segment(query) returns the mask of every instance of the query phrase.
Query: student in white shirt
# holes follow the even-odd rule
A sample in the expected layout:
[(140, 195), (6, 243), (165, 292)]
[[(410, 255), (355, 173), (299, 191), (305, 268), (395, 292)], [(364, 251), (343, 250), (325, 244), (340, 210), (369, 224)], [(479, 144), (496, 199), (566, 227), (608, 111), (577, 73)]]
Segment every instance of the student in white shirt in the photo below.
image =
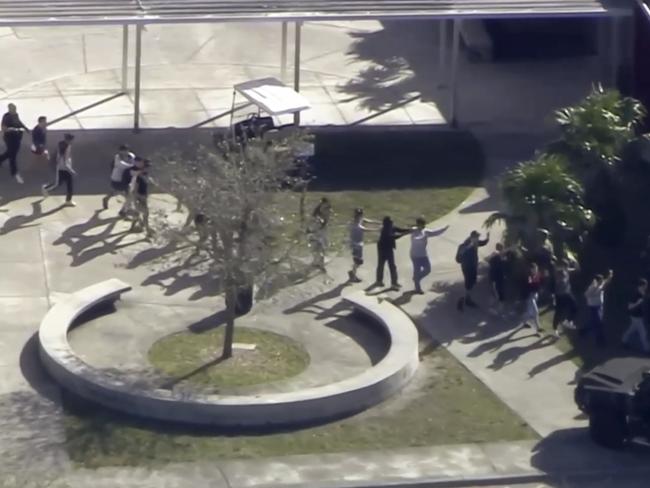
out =
[(65, 206), (77, 206), (72, 200), (74, 187), (73, 182), (73, 177), (76, 173), (72, 166), (71, 150), (74, 137), (72, 134), (65, 134), (63, 140), (59, 142), (56, 154), (56, 168), (55, 181), (49, 184), (43, 185), (42, 189), (44, 197), (48, 196), (49, 192), (59, 187), (64, 181), (66, 185), (66, 197)]
[(105, 211), (108, 207), (109, 200), (117, 194), (125, 195), (126, 200), (119, 213), (121, 217), (124, 216), (129, 202), (128, 195), (129, 195), (130, 171), (135, 166), (135, 154), (130, 151), (128, 146), (122, 144), (114, 157), (111, 165), (110, 188), (109, 192), (102, 200), (102, 206)]
[(416, 226), (411, 233), (411, 240), (410, 255), (413, 266), (413, 270), (414, 292), (420, 294), (424, 294), (421, 285), (421, 280), (431, 272), (431, 265), (428, 257), (427, 248), (428, 239), (441, 234), (447, 230), (449, 225), (435, 230), (425, 228), (425, 219), (421, 217), (416, 220)]
[(378, 222), (373, 220), (364, 218), (362, 208), (356, 208), (353, 215), (353, 220), (350, 226), (350, 244), (353, 261), (352, 269), (348, 273), (349, 281), (356, 283), (361, 282), (361, 280), (357, 275), (357, 270), (363, 263), (363, 255), (364, 233), (366, 231), (378, 231), (380, 227), (368, 227), (364, 224), (379, 224)]
[(583, 335), (590, 332), (594, 332), (597, 344), (603, 347), (606, 343), (603, 321), (604, 295), (605, 288), (611, 281), (613, 277), (613, 271), (610, 269), (605, 277), (599, 274), (595, 276), (585, 293), (588, 311), (587, 325), (579, 332)]

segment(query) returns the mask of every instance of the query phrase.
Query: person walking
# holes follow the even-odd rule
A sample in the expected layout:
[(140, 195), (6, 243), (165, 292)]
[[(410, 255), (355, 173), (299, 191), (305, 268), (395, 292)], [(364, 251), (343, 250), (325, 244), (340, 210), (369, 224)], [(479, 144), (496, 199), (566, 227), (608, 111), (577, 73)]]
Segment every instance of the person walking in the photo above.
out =
[(600, 346), (604, 346), (606, 342), (604, 331), (603, 317), (604, 313), (604, 295), (605, 289), (609, 284), (613, 278), (613, 271), (609, 270), (606, 276), (598, 274), (594, 277), (590, 285), (585, 292), (585, 296), (587, 304), (588, 314), (586, 326), (580, 330), (580, 335), (585, 335), (591, 332), (595, 334), (596, 343)]
[(134, 219), (130, 229), (131, 232), (140, 232), (144, 230), (149, 238), (152, 234), (149, 224), (148, 195), (148, 189), (149, 183), (148, 170), (151, 162), (140, 157), (134, 157), (134, 167), (129, 172), (131, 175), (131, 181), (129, 188), (134, 207), (135, 213)]
[(49, 153), (47, 149), (47, 118), (44, 116), (39, 116), (37, 125), (32, 130), (32, 143), (30, 148), (32, 153), (42, 158), (47, 161), (49, 160)]
[(120, 217), (125, 217), (130, 202), (129, 195), (130, 174), (129, 170), (133, 168), (135, 164), (135, 154), (130, 151), (128, 145), (121, 145), (114, 157), (111, 164), (110, 189), (107, 195), (102, 198), (102, 206), (104, 210), (108, 209), (110, 199), (119, 194), (125, 196), (125, 201), (119, 212)]
[(383, 280), (385, 264), (388, 264), (389, 271), (391, 279), (391, 289), (395, 290), (400, 288), (394, 256), (394, 251), (396, 247), (396, 239), (410, 232), (412, 230), (395, 227), (393, 221), (389, 216), (384, 216), (379, 238), (377, 242), (378, 258), (378, 262), (376, 274), (376, 286), (384, 286)]
[(524, 312), (521, 327), (528, 327), (532, 324), (536, 336), (540, 336), (541, 334), (538, 303), (537, 303), (539, 291), (542, 285), (542, 275), (537, 264), (532, 262), (530, 265), (526, 285), (527, 283)]
[(71, 155), (72, 145), (74, 138), (73, 134), (65, 134), (63, 140), (58, 143), (56, 155), (56, 166), (55, 181), (49, 184), (43, 185), (42, 189), (44, 198), (48, 196), (51, 191), (59, 187), (62, 183), (66, 183), (66, 195), (65, 206), (76, 206), (75, 202), (72, 200), (74, 187), (73, 182), (73, 177), (76, 173), (72, 166), (72, 159)]
[(448, 225), (437, 229), (429, 229), (425, 228), (426, 223), (423, 217), (416, 218), (416, 225), (411, 234), (411, 240), (410, 255), (413, 267), (413, 272), (414, 292), (418, 294), (424, 293), (421, 287), (421, 282), (431, 271), (431, 266), (427, 250), (428, 239), (439, 235), (446, 231), (449, 227)]
[(571, 274), (579, 269), (567, 259), (561, 259), (556, 267), (554, 279), (555, 309), (552, 324), (556, 337), (560, 336), (563, 329), (575, 329), (575, 323), (577, 312), (577, 304), (572, 292), (571, 281)]
[(8, 106), (8, 112), (3, 115), (1, 123), (1, 127), (6, 148), (4, 153), (0, 157), (0, 166), (5, 160), (9, 159), (11, 177), (14, 177), (19, 184), (23, 184), (24, 180), (18, 171), (18, 163), (17, 159), (21, 144), (24, 131), (29, 132), (29, 129), (24, 125), (19, 116), (15, 104), (11, 103)]
[(488, 261), (489, 270), (488, 275), (496, 307), (496, 312), (499, 314), (503, 314), (505, 310), (505, 300), (506, 266), (507, 262), (505, 246), (500, 242), (496, 244), (495, 251), (489, 256)]
[(364, 235), (365, 231), (375, 231), (379, 228), (371, 227), (367, 227), (366, 224), (379, 224), (376, 221), (364, 218), (363, 210), (361, 207), (354, 210), (352, 223), (350, 225), (350, 242), (352, 258), (352, 267), (348, 274), (350, 282), (358, 283), (362, 281), (358, 276), (357, 273), (358, 268), (364, 263), (363, 256)]
[(473, 230), (470, 235), (457, 249), (456, 260), (461, 266), (464, 281), (465, 295), (458, 299), (457, 306), (458, 310), (462, 311), (465, 305), (472, 307), (478, 307), (471, 297), (471, 292), (477, 282), (478, 270), (478, 248), (486, 245), (489, 241), (489, 232), (484, 240), (480, 240), (480, 232)]
[(648, 282), (644, 277), (638, 280), (636, 289), (628, 304), (628, 314), (630, 318), (630, 324), (622, 337), (622, 343), (628, 347), (633, 336), (637, 335), (640, 341), (643, 352), (647, 353), (650, 352), (650, 345), (646, 328), (645, 319), (645, 313), (647, 308), (648, 294)]

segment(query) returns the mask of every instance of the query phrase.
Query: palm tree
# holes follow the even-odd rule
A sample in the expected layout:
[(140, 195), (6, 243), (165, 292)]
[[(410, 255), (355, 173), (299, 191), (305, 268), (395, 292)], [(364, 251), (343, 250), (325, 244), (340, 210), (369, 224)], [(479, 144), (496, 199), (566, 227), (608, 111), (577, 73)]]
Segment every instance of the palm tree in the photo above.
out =
[(555, 146), (569, 158), (569, 162), (579, 170), (596, 170), (611, 167), (619, 162), (623, 149), (636, 138), (636, 129), (646, 114), (646, 110), (637, 99), (622, 96), (617, 90), (605, 90), (598, 84), (587, 97), (579, 104), (556, 111), (555, 118), (562, 131), (562, 140)]
[(510, 238), (523, 239), (525, 245), (533, 243), (538, 229), (542, 228), (550, 231), (556, 248), (560, 248), (567, 237), (581, 235), (593, 222), (592, 212), (583, 204), (583, 186), (568, 172), (566, 159), (559, 155), (541, 154), (534, 160), (521, 163), (504, 175), (502, 182), (502, 193), (508, 209), (507, 213), (495, 213), (486, 220), (486, 226), (490, 226), (499, 220), (505, 220)]

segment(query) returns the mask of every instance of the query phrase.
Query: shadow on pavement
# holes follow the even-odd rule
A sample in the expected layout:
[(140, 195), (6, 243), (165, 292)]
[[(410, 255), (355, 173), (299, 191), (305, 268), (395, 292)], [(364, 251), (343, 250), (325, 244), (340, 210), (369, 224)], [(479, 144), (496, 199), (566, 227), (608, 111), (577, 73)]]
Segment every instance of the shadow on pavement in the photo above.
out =
[(54, 214), (63, 208), (65, 206), (62, 204), (46, 212), (42, 212), (42, 203), (45, 199), (41, 199), (31, 203), (32, 209), (32, 213), (29, 215), (17, 215), (9, 218), (0, 230), (0, 235), (4, 235), (17, 230), (37, 225), (38, 220)]

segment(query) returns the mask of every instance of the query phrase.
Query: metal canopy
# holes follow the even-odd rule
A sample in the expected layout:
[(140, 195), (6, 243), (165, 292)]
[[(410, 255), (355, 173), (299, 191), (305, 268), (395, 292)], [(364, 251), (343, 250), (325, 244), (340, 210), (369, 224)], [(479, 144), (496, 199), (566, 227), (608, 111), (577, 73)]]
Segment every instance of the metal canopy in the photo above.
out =
[(475, 18), (517, 17), (629, 15), (631, 11), (632, 1), (624, 0), (0, 0), (0, 26), (74, 25), (92, 25), (138, 23), (142, 24), (288, 20), (292, 21), (396, 19), (476, 17)]

